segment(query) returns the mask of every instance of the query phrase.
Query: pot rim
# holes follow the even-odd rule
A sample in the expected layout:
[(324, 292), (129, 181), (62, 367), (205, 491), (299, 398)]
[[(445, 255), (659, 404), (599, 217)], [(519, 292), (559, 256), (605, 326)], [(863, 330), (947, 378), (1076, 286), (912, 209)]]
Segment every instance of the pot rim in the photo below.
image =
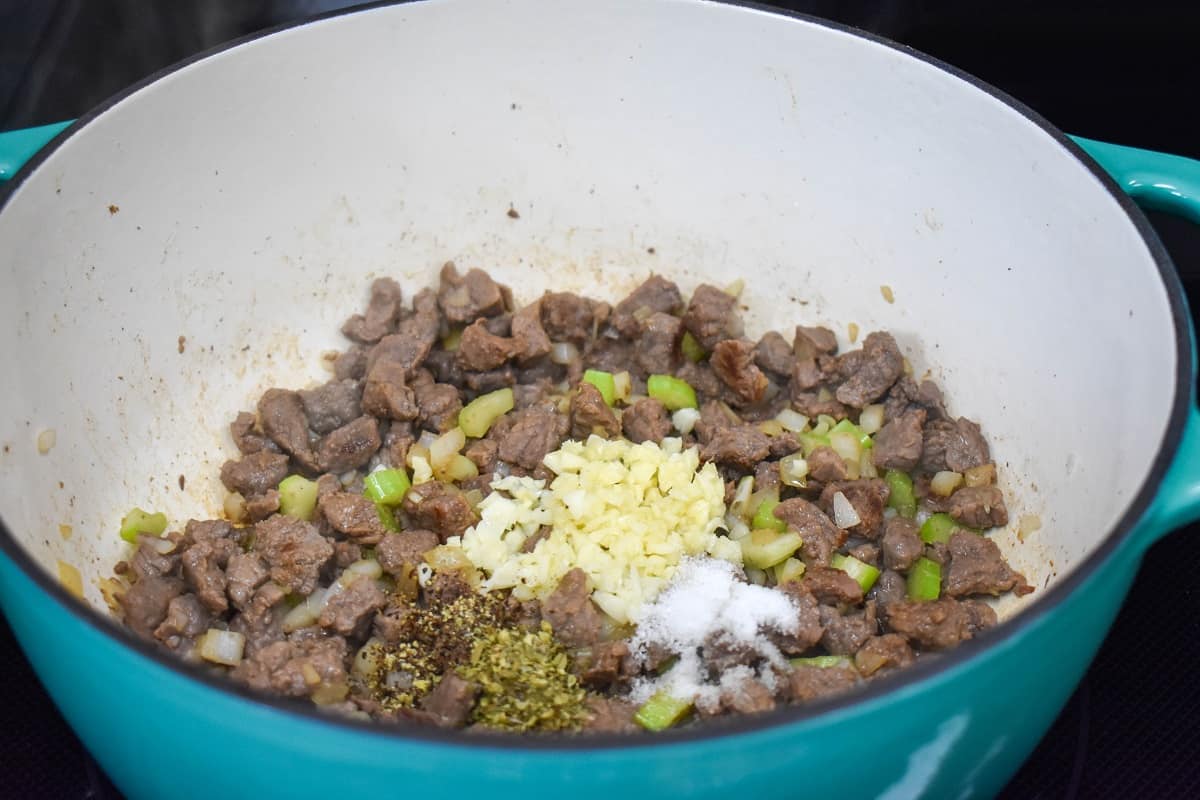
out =
[[(787, 706), (767, 713), (715, 718), (700, 726), (669, 730), (650, 736), (608, 733), (566, 737), (503, 733), (470, 736), (418, 723), (397, 725), (352, 719), (323, 711), (308, 701), (260, 694), (225, 677), (214, 676), (159, 649), (89, 605), (78, 601), (32, 559), (0, 516), (0, 549), (46, 594), (87, 627), (186, 680), (271, 711), (326, 727), (331, 734), (372, 735), (399, 743), (440, 744), (467, 750), (485, 749), (536, 752), (577, 752), (645, 749), (767, 732), (812, 721), (833, 713), (863, 707), (982, 658), (988, 650), (1015, 639), (1057, 608), (1128, 540), (1149, 508), (1178, 450), (1188, 415), (1191, 397), (1193, 346), (1182, 284), (1168, 253), (1142, 211), (1107, 172), (1068, 136), (1027, 105), (965, 71), (911, 47), (867, 31), (800, 12), (767, 6), (751, 0), (702, 0), (799, 21), (881, 45), (928, 64), (983, 91), (1029, 120), (1090, 170), (1133, 223), (1157, 267), (1167, 295), (1175, 335), (1176, 363), (1175, 388), (1168, 422), (1156, 456), (1139, 489), (1112, 530), (1067, 576), (1051, 585), (1027, 610), (947, 652), (918, 662), (855, 691), (799, 706)], [(159, 70), (102, 101), (63, 130), (19, 169), (0, 193), (0, 214), (5, 210), (15, 192), (57, 148), (122, 100), (180, 69), (233, 48), (285, 31), (333, 18), (429, 0), (378, 0), (271, 27), (222, 43)]]

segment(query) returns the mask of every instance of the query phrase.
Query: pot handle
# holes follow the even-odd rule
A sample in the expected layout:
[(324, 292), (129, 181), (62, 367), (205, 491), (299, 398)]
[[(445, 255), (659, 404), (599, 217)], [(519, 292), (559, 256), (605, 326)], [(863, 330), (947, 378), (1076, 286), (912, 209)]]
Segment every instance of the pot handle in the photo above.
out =
[[(1117, 145), (1076, 137), (1071, 137), (1141, 206), (1174, 214), (1200, 225), (1200, 161), (1178, 156)], [(1177, 453), (1146, 516), (1139, 543), (1144, 548), (1172, 530), (1200, 519), (1200, 413), (1197, 409), (1194, 386), (1192, 404)], [(1193, 343), (1192, 375), (1196, 372), (1194, 330), (1189, 330)]]
[(69, 120), (31, 128), (0, 132), (0, 182), (9, 180), (27, 160), (73, 122)]

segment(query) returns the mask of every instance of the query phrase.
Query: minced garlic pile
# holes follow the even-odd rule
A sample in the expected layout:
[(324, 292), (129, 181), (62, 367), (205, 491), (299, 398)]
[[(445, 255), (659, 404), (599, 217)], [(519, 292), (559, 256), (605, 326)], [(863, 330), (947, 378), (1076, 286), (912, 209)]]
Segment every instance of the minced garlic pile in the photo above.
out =
[[(481, 522), (447, 544), (461, 547), (472, 563), (486, 573), (485, 589), (511, 588), (517, 599), (544, 598), (555, 589), (563, 575), (577, 565), (590, 577), (595, 603), (618, 623), (637, 622), (644, 605), (655, 598), (666, 585), (685, 556), (704, 554), (741, 564), (741, 550), (736, 542), (716, 533), (724, 518), (724, 484), (712, 463), (700, 467), (697, 448), (682, 449), (681, 439), (665, 438), (661, 445), (604, 439), (593, 435), (585, 442), (569, 441), (543, 461), (557, 475), (549, 484), (529, 478), (507, 477), (493, 481), (494, 492), (480, 504)], [(523, 546), (544, 524), (552, 529), (529, 554), (521, 552)]]

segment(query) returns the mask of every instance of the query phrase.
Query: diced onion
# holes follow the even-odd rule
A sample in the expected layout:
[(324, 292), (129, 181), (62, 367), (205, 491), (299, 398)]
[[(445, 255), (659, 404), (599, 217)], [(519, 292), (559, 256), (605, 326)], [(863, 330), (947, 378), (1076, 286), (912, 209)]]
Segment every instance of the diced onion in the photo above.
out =
[(963, 483), (963, 476), (961, 473), (949, 471), (939, 471), (933, 477), (930, 482), (930, 489), (933, 493), (943, 497), (948, 497)]
[(54, 448), (56, 441), (56, 431), (53, 429), (46, 429), (38, 433), (36, 441), (37, 450), (39, 454), (44, 455)]
[(886, 284), (880, 286), (880, 291), (883, 298), (886, 302), (890, 304), (894, 303), (894, 293), (892, 287)]
[(424, 589), (432, 579), (434, 574), (432, 568), (428, 563), (423, 563), (418, 566), (417, 571), (418, 583)]
[(439, 436), (435, 433), (427, 430), (422, 432), (415, 445), (427, 449), (428, 450), (432, 444)]
[(374, 580), (380, 578), (383, 573), (382, 567), (376, 559), (362, 559), (348, 565), (343, 572), (339, 580), (344, 586), (348, 586), (352, 583), (359, 577), (364, 576), (368, 577)]
[(832, 499), (832, 504), (834, 515), (834, 521), (837, 526), (842, 529), (847, 529), (860, 523), (861, 519), (854, 507), (842, 492), (836, 492)]
[(311, 700), (317, 705), (328, 705), (342, 701), (349, 692), (349, 687), (345, 682), (332, 683), (334, 684), (323, 683), (311, 693)]
[(989, 485), (995, 481), (996, 475), (995, 464), (988, 463), (967, 469), (964, 473), (964, 482), (967, 487), (977, 487)]
[(440, 472), (439, 477), (445, 480), (457, 482), (476, 477), (479, 473), (477, 465), (468, 458), (460, 453), (453, 453), (449, 462)]
[(84, 589), (81, 575), (78, 569), (73, 565), (60, 560), (57, 563), (59, 581), (63, 588), (76, 597), (82, 599)]
[(321, 675), (316, 669), (311, 662), (306, 661), (301, 666), (301, 674), (306, 684), (314, 687), (321, 683)]
[(628, 401), (632, 392), (632, 380), (629, 371), (618, 372), (613, 375), (614, 391), (615, 400)]
[(316, 622), (324, 608), (325, 602), (332, 592), (333, 586), (328, 589), (318, 588), (303, 601), (289, 611), (282, 621), (282, 629), (286, 634), (298, 629), (310, 626)]
[(753, 584), (760, 586), (766, 585), (767, 579), (767, 573), (763, 570), (755, 568), (747, 567), (745, 569), (748, 581)]
[(865, 479), (878, 478), (878, 472), (873, 459), (872, 450), (863, 448), (859, 463), (859, 477)]
[(849, 464), (856, 464), (860, 461), (862, 448), (858, 438), (855, 434), (845, 431), (836, 431), (829, 434), (830, 446), (841, 458)]
[(884, 419), (884, 406), (881, 404), (873, 404), (864, 407), (860, 415), (859, 422), (859, 426), (864, 433), (871, 435), (877, 432), (883, 427)]
[(550, 358), (552, 362), (561, 365), (566, 365), (578, 360), (580, 355), (577, 346), (570, 342), (552, 343)]
[(429, 444), (430, 463), (435, 472), (446, 468), (455, 455), (462, 449), (466, 442), (466, 437), (461, 428), (456, 427), (436, 438), (433, 442)]
[(759, 423), (758, 428), (765, 434), (772, 437), (782, 435), (784, 431), (782, 424), (777, 419), (772, 419)]
[(433, 473), (427, 458), (420, 455), (412, 457), (410, 464), (412, 471), (412, 483), (414, 486), (429, 482), (433, 477)]
[(353, 672), (364, 677), (370, 677), (378, 671), (378, 659), (382, 652), (381, 642), (377, 637), (372, 637), (358, 650), (355, 656), (352, 668)]
[(795, 433), (803, 432), (808, 425), (809, 421), (808, 417), (790, 408), (785, 408), (775, 418), (785, 430)]
[(231, 666), (237, 666), (242, 660), (245, 638), (243, 634), (232, 631), (210, 628), (201, 638), (198, 644), (198, 652), (201, 658), (211, 662)]
[(240, 493), (232, 492), (227, 495), (224, 501), (224, 512), (229, 521), (234, 522), (240, 522), (245, 519), (246, 509), (245, 499)]
[(1037, 515), (1031, 514), (1024, 514), (1019, 518), (1017, 536), (1019, 541), (1024, 542), (1027, 536), (1039, 530), (1042, 526), (1041, 518)]
[(856, 343), (860, 330), (860, 329), (857, 323), (852, 322), (848, 324), (847, 330), (849, 341), (852, 343)]
[(687, 434), (691, 432), (701, 416), (700, 411), (692, 408), (682, 408), (672, 414), (672, 425), (682, 434)]
[(725, 293), (736, 298), (740, 296), (743, 292), (745, 283), (743, 279), (739, 278), (732, 282), (724, 289)]
[(804, 489), (807, 485), (807, 477), (809, 468), (806, 460), (801, 452), (797, 452), (781, 459), (779, 466), (780, 481), (786, 485)]
[(741, 540), (751, 533), (749, 526), (740, 518), (731, 513), (726, 516), (726, 525), (728, 532), (728, 538), (735, 541)]
[(730, 502), (729, 511), (731, 515), (739, 517), (744, 517), (748, 516), (748, 509), (747, 505), (753, 492), (754, 484), (754, 476), (748, 475), (741, 478), (738, 483), (731, 504)]
[(173, 552), (176, 548), (176, 542), (168, 538), (164, 538), (142, 534), (137, 537), (139, 545), (143, 544), (147, 545), (160, 555), (167, 555)]

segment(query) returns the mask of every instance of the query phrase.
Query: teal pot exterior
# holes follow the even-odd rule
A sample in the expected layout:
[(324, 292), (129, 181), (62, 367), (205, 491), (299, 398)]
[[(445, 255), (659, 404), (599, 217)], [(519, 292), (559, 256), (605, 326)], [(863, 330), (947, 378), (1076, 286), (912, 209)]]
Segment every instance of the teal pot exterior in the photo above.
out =
[[(1120, 607), (1146, 548), (1159, 536), (1200, 516), (1200, 422), (1194, 409), (1195, 349), (1182, 291), (1160, 251), (1180, 362), (1174, 400), (1157, 462), (1118, 527), (1023, 614), (949, 653), (877, 682), (851, 696), (747, 720), (717, 721), (708, 729), (671, 731), (653, 739), (602, 737), (586, 740), (470, 737), (434, 730), (401, 730), (322, 717), (304, 705), (261, 697), (171, 661), (101, 615), (75, 602), (41, 569), (0, 522), (0, 604), (37, 673), (65, 717), (119, 788), (131, 798), (284, 797), (294, 800), (348, 796), (409, 798), (475, 794), (492, 798), (728, 797), (970, 798), (994, 795), (1029, 754), (1077, 684)], [(1075, 156), (1097, 162), (1138, 201), (1200, 220), (1200, 164), (1184, 159), (1079, 139)], [(57, 134), (61, 143), (75, 129), (58, 126), (0, 137), (0, 170), (16, 169), (41, 141)], [(1148, 237), (1146, 223), (1130, 205), (1127, 210)]]

